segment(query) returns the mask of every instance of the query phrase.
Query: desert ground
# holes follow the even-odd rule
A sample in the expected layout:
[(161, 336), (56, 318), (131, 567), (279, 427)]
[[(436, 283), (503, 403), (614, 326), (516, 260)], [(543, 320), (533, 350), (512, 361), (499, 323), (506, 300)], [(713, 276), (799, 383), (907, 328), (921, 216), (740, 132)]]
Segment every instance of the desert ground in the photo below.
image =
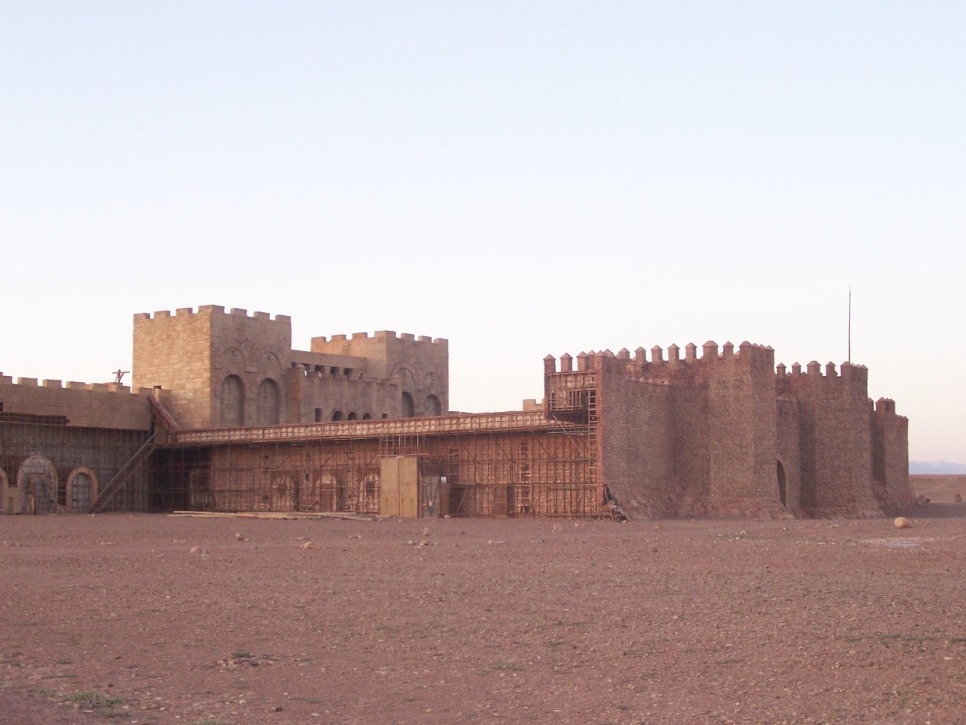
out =
[(567, 520), (270, 520), (133, 515), (0, 516), (0, 721), (7, 723), (270, 723), (519, 721), (600, 723), (859, 722), (884, 723), (966, 723), (966, 505), (932, 503), (909, 512), (911, 527), (897, 530), (892, 519), (836, 520), (571, 521)]

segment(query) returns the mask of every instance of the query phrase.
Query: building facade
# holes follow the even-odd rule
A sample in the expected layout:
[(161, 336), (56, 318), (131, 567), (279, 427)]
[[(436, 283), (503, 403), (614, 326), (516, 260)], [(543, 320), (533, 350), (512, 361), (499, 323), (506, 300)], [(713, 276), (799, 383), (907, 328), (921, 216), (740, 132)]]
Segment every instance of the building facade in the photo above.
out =
[(290, 317), (205, 306), (134, 316), (134, 388), (0, 378), (0, 494), (8, 512), (199, 509), (228, 511), (333, 512), (392, 515), (624, 516), (650, 518), (682, 516), (863, 517), (889, 514), (914, 502), (908, 483), (908, 422), (889, 399), (869, 400), (867, 369), (856, 365), (775, 365), (773, 349), (747, 343), (660, 348), (549, 357), (543, 361), (544, 399), (519, 411), (457, 415), (448, 411), (448, 341), (391, 332), (313, 338), (308, 352), (292, 349)]

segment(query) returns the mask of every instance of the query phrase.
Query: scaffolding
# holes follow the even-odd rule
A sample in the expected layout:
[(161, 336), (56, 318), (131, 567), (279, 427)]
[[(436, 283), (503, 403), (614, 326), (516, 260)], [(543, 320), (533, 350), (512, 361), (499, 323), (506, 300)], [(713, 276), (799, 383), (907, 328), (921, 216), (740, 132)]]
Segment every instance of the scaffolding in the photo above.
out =
[(169, 432), (167, 443), (155, 452), (150, 505), (156, 510), (265, 511), (379, 513), (381, 461), (392, 456), (415, 456), (419, 461), (423, 485), (440, 495), (439, 514), (459, 516), (562, 516), (585, 517), (606, 515), (596, 477), (595, 421), (558, 419), (541, 412), (511, 412), (485, 414), (193, 431)]
[[(150, 434), (146, 431), (80, 427), (71, 426), (65, 416), (54, 416), (13, 413), (0, 413), (0, 507), (6, 513), (56, 513), (60, 511), (82, 513), (90, 511), (101, 490), (122, 470)], [(115, 494), (107, 510), (142, 511), (148, 509), (147, 498), (149, 468), (143, 460), (141, 465), (130, 470), (127, 485)]]

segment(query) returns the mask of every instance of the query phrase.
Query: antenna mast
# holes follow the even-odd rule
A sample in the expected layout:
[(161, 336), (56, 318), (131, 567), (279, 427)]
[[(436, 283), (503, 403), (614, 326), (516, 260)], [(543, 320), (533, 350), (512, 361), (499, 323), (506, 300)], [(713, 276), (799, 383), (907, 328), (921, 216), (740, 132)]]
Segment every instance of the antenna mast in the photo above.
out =
[(851, 307), (852, 299), (851, 286), (849, 286), (848, 299), (848, 349), (847, 347), (848, 355), (847, 360), (850, 365), (851, 361)]

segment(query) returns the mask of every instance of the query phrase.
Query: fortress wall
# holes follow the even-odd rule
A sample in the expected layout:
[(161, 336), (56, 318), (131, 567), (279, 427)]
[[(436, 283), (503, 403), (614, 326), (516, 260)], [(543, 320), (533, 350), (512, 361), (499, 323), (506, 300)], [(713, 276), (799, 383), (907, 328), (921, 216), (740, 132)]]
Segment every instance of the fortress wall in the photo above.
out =
[(634, 516), (647, 518), (672, 516), (676, 511), (676, 491), (673, 462), (673, 428), (671, 410), (671, 389), (665, 385), (630, 379), (626, 376), (626, 367), (620, 358), (596, 356), (594, 360), (598, 379), (597, 401), (599, 418), (598, 435), (599, 462), (598, 477), (625, 510)]
[[(290, 369), (292, 336), (290, 316), (277, 315), (273, 319), (268, 313), (254, 312), (250, 317), (244, 309), (232, 309), (228, 315), (212, 310), (211, 318), (212, 394), (212, 422), (216, 426), (225, 424), (223, 409), (224, 381), (230, 375), (242, 379), (244, 392), (243, 416), (245, 425), (267, 425), (290, 422), (288, 418), (286, 377)], [(265, 385), (270, 385), (272, 392), (266, 394)]]
[(66, 418), (68, 426), (126, 430), (149, 430), (151, 425), (151, 412), (146, 396), (148, 391), (131, 392), (130, 388), (117, 384), (88, 384), (76, 382), (64, 383), (58, 380), (45, 380), (39, 383), (34, 378), (20, 378), (15, 384), (10, 377), (0, 375), (0, 411), (6, 414), (19, 414), (62, 417)]
[(675, 386), (671, 388), (672, 395), (673, 437), (672, 443), (676, 478), (680, 494), (676, 509), (676, 515), (688, 516), (701, 511), (710, 494), (710, 465), (707, 384), (696, 383), (688, 386)]
[[(774, 357), (772, 349), (746, 343), (741, 345), (737, 355), (726, 343), (720, 358), (709, 367), (708, 406), (710, 467), (709, 514), (744, 515), (754, 513), (782, 515), (776, 476), (777, 453), (774, 366)], [(704, 357), (711, 357), (706, 344)]]
[(799, 404), (795, 398), (779, 397), (776, 402), (777, 448), (777, 459), (776, 468), (781, 467), (777, 474), (779, 478), (783, 473), (785, 482), (785, 509), (794, 516), (800, 516), (802, 509), (801, 496), (802, 476), (801, 469), (802, 465), (801, 452), (800, 425), (801, 427)]
[(910, 485), (909, 476), (908, 443), (908, 419), (896, 414), (894, 400), (880, 398), (875, 404), (874, 412), (871, 417), (872, 425), (872, 457), (873, 479), (878, 502), (883, 511), (891, 514), (911, 506), (915, 501), (915, 496)]
[(448, 358), (448, 341), (442, 338), (418, 337), (408, 333), (398, 334), (392, 331), (381, 331), (370, 335), (363, 332), (355, 333), (350, 336), (338, 335), (312, 338), (310, 350), (314, 353), (359, 357), (367, 359), (368, 374), (370, 378), (385, 380), (398, 378), (402, 390), (413, 396), (417, 416), (433, 414), (426, 406), (427, 396), (433, 395), (440, 401), (441, 413), (449, 411)]
[(133, 386), (151, 388), (159, 386), (171, 392), (166, 401), (170, 414), (185, 428), (203, 428), (211, 426), (211, 315), (206, 313), (195, 314), (190, 307), (174, 312), (160, 311), (153, 314), (142, 313), (134, 315), (133, 366)]
[(874, 496), (872, 481), (872, 438), (870, 420), (870, 402), (867, 395), (867, 369), (843, 363), (840, 376), (830, 362), (823, 373), (819, 364), (812, 361), (804, 372), (796, 364), (791, 375), (778, 376), (779, 391), (793, 394), (800, 401), (802, 468), (802, 510), (805, 515), (862, 517), (882, 515)]
[(268, 377), (278, 386), (280, 411), (285, 412), (285, 377), (291, 354), (291, 319), (287, 316), (256, 312), (250, 315), (243, 309), (226, 310), (223, 306), (205, 305), (195, 311), (191, 308), (178, 309), (174, 314), (167, 311), (134, 315), (134, 385), (145, 387), (159, 386), (171, 392), (165, 399), (175, 419), (186, 428), (218, 427), (222, 422), (221, 399), (223, 382), (228, 375), (236, 375), (244, 383), (244, 425), (256, 425), (259, 421), (259, 384)]

